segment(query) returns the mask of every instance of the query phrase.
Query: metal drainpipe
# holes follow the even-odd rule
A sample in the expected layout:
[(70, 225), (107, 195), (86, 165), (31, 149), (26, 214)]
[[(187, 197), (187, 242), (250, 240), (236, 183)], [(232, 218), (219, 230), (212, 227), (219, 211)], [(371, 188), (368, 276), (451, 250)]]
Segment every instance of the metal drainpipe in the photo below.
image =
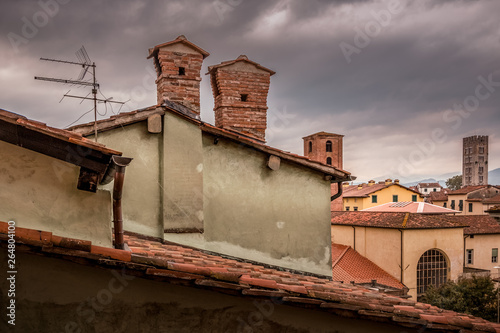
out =
[(401, 270), (400, 275), (400, 281), (403, 285), (403, 275), (404, 271), (403, 266), (403, 231), (402, 229), (398, 229), (400, 232), (400, 266)]
[(113, 220), (115, 240), (115, 249), (124, 249), (123, 226), (122, 211), (122, 207), (121, 203), (123, 187), (125, 173), (125, 169), (129, 164), (132, 160), (132, 158), (121, 157), (116, 155), (112, 156), (112, 160), (115, 165), (115, 169), (113, 193)]
[(467, 267), (466, 264), (467, 266), (466, 255), (466, 239), (471, 235), (465, 235), (464, 239), (464, 243), (463, 248), (464, 246), (463, 253), (463, 259), (464, 259), (463, 263), (463, 267)]
[(338, 186), (338, 191), (335, 195), (331, 196), (331, 201), (335, 200), (336, 199), (342, 195), (343, 191), (343, 187), (342, 182), (337, 182)]
[[(356, 230), (355, 226), (352, 226), (353, 230), (353, 249), (356, 250)], [(365, 238), (366, 236), (366, 230), (365, 232)]]

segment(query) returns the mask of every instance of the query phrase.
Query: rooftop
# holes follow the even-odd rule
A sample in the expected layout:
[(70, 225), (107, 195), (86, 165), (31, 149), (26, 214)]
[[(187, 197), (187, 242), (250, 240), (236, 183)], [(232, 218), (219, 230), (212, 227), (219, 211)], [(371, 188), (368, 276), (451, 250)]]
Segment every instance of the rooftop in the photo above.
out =
[[(60, 237), (49, 232), (20, 228), (16, 228), (16, 250), (67, 260), (83, 265), (99, 266), (105, 269), (123, 268), (125, 272), (146, 279), (152, 279), (166, 283), (181, 283), (187, 287), (206, 289), (224, 293), (230, 293), (236, 297), (253, 299), (257, 297), (273, 297), (290, 306), (307, 307), (316, 311), (325, 311), (338, 316), (390, 323), (396, 325), (429, 331), (461, 331), (500, 332), (500, 324), (492, 323), (480, 318), (441, 309), (434, 306), (381, 293), (359, 286), (349, 285), (318, 277), (302, 275), (223, 257), (175, 244), (169, 244), (137, 235), (126, 235), (125, 239), (132, 252), (92, 245), (90, 241)], [(2, 247), (6, 247), (8, 236), (8, 224), (0, 221), (0, 238)]]
[(443, 189), (443, 190), (429, 193), (429, 199), (431, 202), (436, 201), (447, 201), (448, 199), (448, 191), (447, 189)]
[[(189, 109), (178, 104), (166, 100), (164, 104), (124, 113), (119, 114), (106, 119), (100, 120), (97, 123), (98, 132), (102, 132), (129, 125), (135, 123), (147, 120), (150, 116), (156, 114), (163, 115), (167, 112), (174, 114), (186, 120), (199, 126), (202, 132), (208, 133), (231, 140), (245, 147), (249, 147), (269, 154), (275, 155), (283, 159), (333, 176), (337, 179), (342, 181), (351, 179), (351, 173), (308, 158), (307, 157), (287, 152), (271, 147), (241, 133), (216, 127), (200, 120), (198, 115), (194, 113)], [(69, 130), (77, 132), (84, 136), (93, 134), (93, 122), (70, 127)]]
[(257, 68), (264, 71), (268, 72), (271, 76), (275, 74), (275, 72), (259, 64), (248, 59), (249, 58), (245, 55), (241, 55), (236, 59), (227, 61), (223, 61), (223, 62), (217, 65), (213, 65), (208, 67), (208, 72), (207, 74), (211, 72), (216, 69), (232, 65), (239, 62), (245, 62), (253, 65)]
[(419, 183), (417, 186), (421, 188), (437, 188), (442, 186), (440, 184), (436, 182), (437, 183)]
[(339, 225), (358, 226), (384, 228), (407, 229), (429, 229), (452, 228), (462, 228), (468, 225), (459, 218), (462, 216), (454, 216), (439, 214), (425, 214), (415, 213), (393, 212), (383, 212), (349, 211), (347, 212), (332, 212), (332, 225)]
[(475, 186), (466, 186), (462, 188), (455, 190), (450, 191), (449, 190), (448, 195), (456, 195), (467, 194), (474, 191), (484, 188), (485, 188), (489, 185), (477, 185)]
[(407, 212), (411, 213), (432, 214), (451, 214), (460, 213), (460, 211), (450, 209), (435, 205), (425, 202), (391, 202), (383, 204), (377, 206), (364, 209), (361, 211), (365, 212), (369, 211), (374, 212)]
[(358, 198), (359, 197), (369, 197), (369, 195), (375, 192), (382, 190), (391, 186), (398, 186), (421, 196), (421, 193), (406, 187), (399, 184), (393, 183), (386, 184), (384, 181), (380, 183), (365, 184), (355, 185), (350, 185), (343, 188), (343, 197), (347, 198), (354, 197)]
[(393, 288), (402, 290), (406, 288), (402, 283), (374, 263), (360, 254), (349, 246), (338, 244), (332, 244), (332, 272), (334, 281), (341, 281), (345, 283), (353, 282), (357, 284), (367, 284), (372, 282), (372, 280), (376, 280), (376, 283)]
[(483, 234), (500, 234), (500, 222), (491, 216), (489, 215), (469, 215), (465, 216), (460, 216), (464, 222), (469, 226), (464, 229), (464, 234), (470, 235)]

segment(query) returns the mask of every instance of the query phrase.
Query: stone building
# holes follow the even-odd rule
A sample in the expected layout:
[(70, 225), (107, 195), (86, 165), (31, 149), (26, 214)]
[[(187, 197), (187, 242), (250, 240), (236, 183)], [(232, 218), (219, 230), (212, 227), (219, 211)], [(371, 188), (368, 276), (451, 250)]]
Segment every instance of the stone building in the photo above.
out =
[(463, 139), (463, 147), (462, 186), (488, 185), (488, 136), (471, 136)]

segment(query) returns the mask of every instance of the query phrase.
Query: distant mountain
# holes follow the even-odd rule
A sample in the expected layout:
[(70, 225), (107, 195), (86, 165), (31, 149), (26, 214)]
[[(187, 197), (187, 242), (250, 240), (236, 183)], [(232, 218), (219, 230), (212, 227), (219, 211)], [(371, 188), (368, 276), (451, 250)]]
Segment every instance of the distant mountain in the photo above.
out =
[[(429, 178), (407, 183), (402, 184), (402, 185), (407, 187), (411, 186), (415, 186), (419, 183), (433, 183), (438, 182), (441, 186), (446, 187), (446, 183), (445, 185), (446, 180), (453, 176), (461, 174), (461, 172), (457, 172), (453, 173), (449, 173), (438, 176), (439, 181), (434, 178)], [(488, 172), (488, 181), (490, 185), (500, 185), (500, 168), (498, 168)]]

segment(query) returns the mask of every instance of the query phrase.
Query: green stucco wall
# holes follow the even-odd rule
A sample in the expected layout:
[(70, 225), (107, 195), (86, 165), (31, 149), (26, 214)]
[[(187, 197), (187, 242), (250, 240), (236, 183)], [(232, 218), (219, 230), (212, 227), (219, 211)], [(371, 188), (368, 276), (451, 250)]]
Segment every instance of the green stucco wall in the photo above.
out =
[[(270, 258), (279, 260), (271, 263), (282, 266), (331, 276), (330, 200), (330, 182), (323, 179), (324, 175), (282, 160), (280, 170), (274, 171), (267, 167), (268, 155), (226, 140), (219, 140), (218, 144), (214, 144), (214, 136), (205, 133), (203, 137), (205, 241), (219, 243), (216, 248), (223, 251), (223, 242), (238, 246), (246, 256), (253, 256), (252, 250), (258, 251), (253, 259), (258, 260), (262, 258), (262, 253), (267, 254)], [(235, 251), (233, 246), (231, 255)]]
[(79, 173), (79, 167), (24, 148), (0, 141), (0, 221), (6, 221), (12, 220), (16, 222), (16, 226), (21, 227), (49, 231), (56, 235), (81, 239), (90, 240), (93, 244), (112, 247), (111, 224), (112, 219), (111, 208), (112, 203), (109, 191), (100, 190), (94, 193), (78, 190), (77, 185)]
[[(113, 275), (112, 270), (86, 266), (58, 259), (25, 254), (18, 251), (16, 263), (18, 272), (16, 279), (16, 327), (7, 324), (6, 310), (8, 297), (0, 297), (0, 306), (4, 309), (0, 323), (0, 332), (101, 333), (175, 332), (186, 333), (226, 332), (351, 333), (371, 332), (376, 333), (416, 332), (416, 330), (389, 325), (361, 319), (348, 319), (326, 312), (283, 305), (277, 300), (265, 297), (255, 298), (228, 295), (212, 291), (172, 284), (167, 282), (153, 281), (135, 277), (118, 269)], [(6, 250), (0, 248), (0, 268), (4, 273), (7, 269)], [(3, 278), (0, 282), (0, 296), (9, 289), (8, 281)]]
[(169, 113), (164, 115), (163, 168), (163, 195), (164, 229), (203, 229), (203, 174), (204, 173), (201, 132), (198, 126)]
[[(160, 154), (161, 134), (152, 134), (148, 132), (146, 120), (138, 123), (121, 127), (110, 131), (106, 131), (98, 134), (98, 141), (111, 148), (121, 151), (125, 157), (130, 157), (134, 159), (126, 169), (122, 201), (124, 225), (124, 230), (156, 237), (162, 237), (163, 231), (161, 216)], [(112, 191), (113, 182), (103, 187)], [(93, 135), (88, 138), (93, 139)]]

